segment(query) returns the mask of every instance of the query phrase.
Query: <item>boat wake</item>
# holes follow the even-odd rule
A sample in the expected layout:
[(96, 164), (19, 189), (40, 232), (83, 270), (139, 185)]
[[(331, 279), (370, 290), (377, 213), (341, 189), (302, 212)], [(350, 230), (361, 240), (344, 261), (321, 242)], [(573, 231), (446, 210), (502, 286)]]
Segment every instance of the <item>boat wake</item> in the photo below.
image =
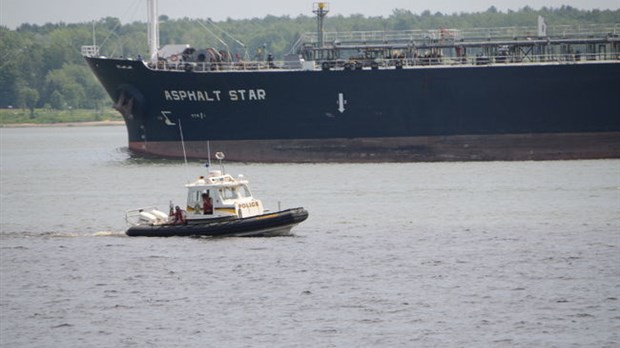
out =
[(68, 238), (91, 237), (100, 237), (104, 236), (108, 237), (111, 236), (116, 237), (114, 236), (119, 236), (126, 237), (124, 231), (100, 231), (92, 233), (74, 232), (68, 232), (47, 232), (40, 235), (44, 237), (59, 238)]
[(92, 237), (100, 237), (104, 236), (108, 237), (110, 236), (115, 237), (120, 236), (124, 237), (126, 236), (124, 231), (100, 231), (92, 233), (93, 232), (82, 232), (60, 231), (34, 232), (24, 231), (22, 232), (11, 232), (1, 233), (0, 237), (4, 239), (5, 238), (69, 238)]
[(127, 236), (124, 231), (101, 231), (93, 233), (93, 236), (98, 237), (125, 237)]

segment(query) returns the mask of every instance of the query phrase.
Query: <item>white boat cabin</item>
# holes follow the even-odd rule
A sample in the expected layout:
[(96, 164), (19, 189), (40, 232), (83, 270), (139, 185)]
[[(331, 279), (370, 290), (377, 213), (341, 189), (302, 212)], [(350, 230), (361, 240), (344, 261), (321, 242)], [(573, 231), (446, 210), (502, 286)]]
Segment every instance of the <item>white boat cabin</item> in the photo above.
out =
[[(265, 210), (261, 201), (253, 197), (248, 186), (248, 182), (241, 174), (236, 178), (219, 170), (211, 170), (206, 176), (201, 176), (194, 181), (185, 185), (187, 189), (187, 205), (183, 214), (186, 221), (200, 222), (200, 220), (223, 218), (246, 218), (264, 214)], [(145, 225), (158, 225), (174, 223), (178, 221), (171, 201), (168, 215), (154, 207), (136, 209), (127, 211), (124, 218), (129, 226)], [(218, 152), (215, 157), (221, 161), (224, 157), (224, 153)]]
[[(248, 186), (248, 182), (241, 174), (236, 178), (228, 174), (224, 174), (218, 170), (209, 171), (208, 177), (201, 176), (195, 181), (185, 185), (188, 190), (187, 194), (186, 219), (191, 220), (217, 218), (231, 216), (240, 218), (244, 218), (264, 214), (263, 206), (261, 201), (253, 197)], [(208, 199), (211, 204), (204, 204)]]

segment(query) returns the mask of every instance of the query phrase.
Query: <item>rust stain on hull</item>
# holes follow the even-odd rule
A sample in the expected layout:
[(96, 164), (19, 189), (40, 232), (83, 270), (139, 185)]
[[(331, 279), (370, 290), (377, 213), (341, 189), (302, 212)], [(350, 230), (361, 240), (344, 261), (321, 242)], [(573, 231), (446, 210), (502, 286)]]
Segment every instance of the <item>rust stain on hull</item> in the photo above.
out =
[[(384, 138), (329, 139), (210, 141), (212, 157), (216, 151), (225, 151), (227, 160), (249, 162), (295, 162), (299, 163), (320, 162), (345, 162), (349, 163), (376, 162), (472, 161), (517, 160), (554, 160), (620, 158), (620, 132), (598, 133), (527, 134), (487, 135), (428, 136), (422, 137)], [(173, 158), (183, 158), (183, 151), (181, 142), (129, 142), (129, 149), (139, 155)], [(185, 142), (187, 158), (206, 159), (208, 153), (206, 141)]]

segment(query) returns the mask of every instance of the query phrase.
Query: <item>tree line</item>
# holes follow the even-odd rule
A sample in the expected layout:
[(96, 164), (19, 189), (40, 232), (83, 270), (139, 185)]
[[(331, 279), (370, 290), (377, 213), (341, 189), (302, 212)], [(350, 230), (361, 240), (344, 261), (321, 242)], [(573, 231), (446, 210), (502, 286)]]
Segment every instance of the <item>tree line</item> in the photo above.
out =
[[(105, 56), (128, 57), (148, 56), (146, 24), (141, 22), (122, 24), (118, 18), (108, 17), (91, 23), (66, 24), (62, 23), (39, 25), (23, 24), (14, 31), (0, 26), (0, 108), (44, 108), (57, 110), (76, 109), (99, 109), (111, 105), (109, 98), (81, 57), (81, 45), (100, 45), (100, 54)], [(170, 19), (163, 14), (160, 18), (160, 45), (188, 43), (197, 48), (212, 47), (233, 52), (237, 55), (251, 59), (265, 57), (266, 52), (277, 58), (284, 56), (303, 33), (316, 31), (316, 17), (301, 15), (293, 18), (289, 16), (256, 18), (213, 22), (209, 19)], [(557, 8), (542, 8), (538, 10), (526, 7), (516, 11), (500, 12), (494, 6), (483, 12), (443, 14), (426, 11), (418, 14), (402, 9), (395, 9), (390, 16), (368, 17), (362, 15), (340, 16), (328, 16), (325, 22), (325, 31), (349, 31), (396, 30), (451, 28), (461, 29), (520, 26), (536, 26), (538, 16), (544, 16), (548, 25), (583, 24), (607, 24), (620, 23), (620, 10), (581, 10), (568, 6)]]

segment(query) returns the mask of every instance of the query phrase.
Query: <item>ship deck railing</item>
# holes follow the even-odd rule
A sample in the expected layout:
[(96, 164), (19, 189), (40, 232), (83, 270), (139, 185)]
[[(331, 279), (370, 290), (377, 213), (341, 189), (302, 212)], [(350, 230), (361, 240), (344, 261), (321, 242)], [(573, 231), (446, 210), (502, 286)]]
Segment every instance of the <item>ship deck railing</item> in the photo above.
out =
[[(369, 59), (352, 57), (347, 59), (325, 60), (314, 61), (312, 68), (303, 70), (358, 70), (437, 67), (444, 66), (476, 66), (528, 64), (576, 64), (613, 61), (620, 63), (620, 53), (589, 53), (571, 52), (560, 54), (531, 54), (509, 55), (504, 54), (492, 55), (479, 54), (468, 56), (453, 56), (430, 54), (424, 54), (413, 57), (402, 57)], [(202, 62), (176, 62), (172, 63), (160, 62), (159, 64), (145, 63), (150, 69), (177, 72), (212, 72), (210, 73), (237, 71), (281, 71), (302, 70), (302, 66), (292, 66), (291, 62), (279, 61), (268, 62), (264, 61), (245, 62), (220, 62), (216, 63)]]
[[(530, 26), (521, 26), (490, 28), (455, 29), (443, 28), (428, 30), (377, 31), (328, 32), (323, 33), (323, 43), (337, 44), (341, 45), (346, 44), (393, 43), (418, 43), (428, 41), (450, 41), (461, 42), (486, 40), (491, 41), (539, 38), (585, 38), (615, 36), (620, 35), (620, 24), (614, 24), (563, 25), (547, 26), (545, 35), (539, 35), (538, 28)], [(304, 33), (292, 51), (306, 44), (317, 45), (319, 41), (317, 32)]]
[[(563, 55), (532, 55), (524, 57), (499, 55), (490, 56), (480, 55), (459, 57), (451, 56), (422, 56), (410, 58), (402, 58), (380, 59), (374, 60), (375, 64), (370, 63), (370, 69), (375, 68), (416, 68), (435, 67), (458, 66), (494, 66), (548, 64), (581, 64), (601, 62), (615, 62), (620, 63), (620, 55), (615, 56), (600, 54), (565, 54)], [(345, 62), (343, 69), (359, 69), (361, 64), (347, 66)], [(364, 69), (369, 69), (368, 64), (364, 63), (360, 67)]]
[(341, 60), (336, 62), (330, 61), (330, 69), (358, 70), (363, 69), (416, 68), (435, 67), (458, 66), (494, 66), (517, 65), (552, 64), (580, 64), (602, 62), (615, 62), (620, 63), (620, 54), (616, 55), (604, 54), (593, 54), (572, 53), (568, 54), (545, 54), (521, 56), (495, 55), (486, 55), (480, 54), (469, 56), (445, 56), (429, 54), (415, 57), (403, 58), (371, 59), (370, 60), (358, 59)]
[(150, 63), (146, 64), (150, 69), (157, 70), (179, 71), (192, 72), (207, 72), (230, 71), (249, 71), (266, 70), (279, 69), (285, 65), (283, 62), (249, 61), (212, 62), (169, 62), (161, 61), (156, 64)]

